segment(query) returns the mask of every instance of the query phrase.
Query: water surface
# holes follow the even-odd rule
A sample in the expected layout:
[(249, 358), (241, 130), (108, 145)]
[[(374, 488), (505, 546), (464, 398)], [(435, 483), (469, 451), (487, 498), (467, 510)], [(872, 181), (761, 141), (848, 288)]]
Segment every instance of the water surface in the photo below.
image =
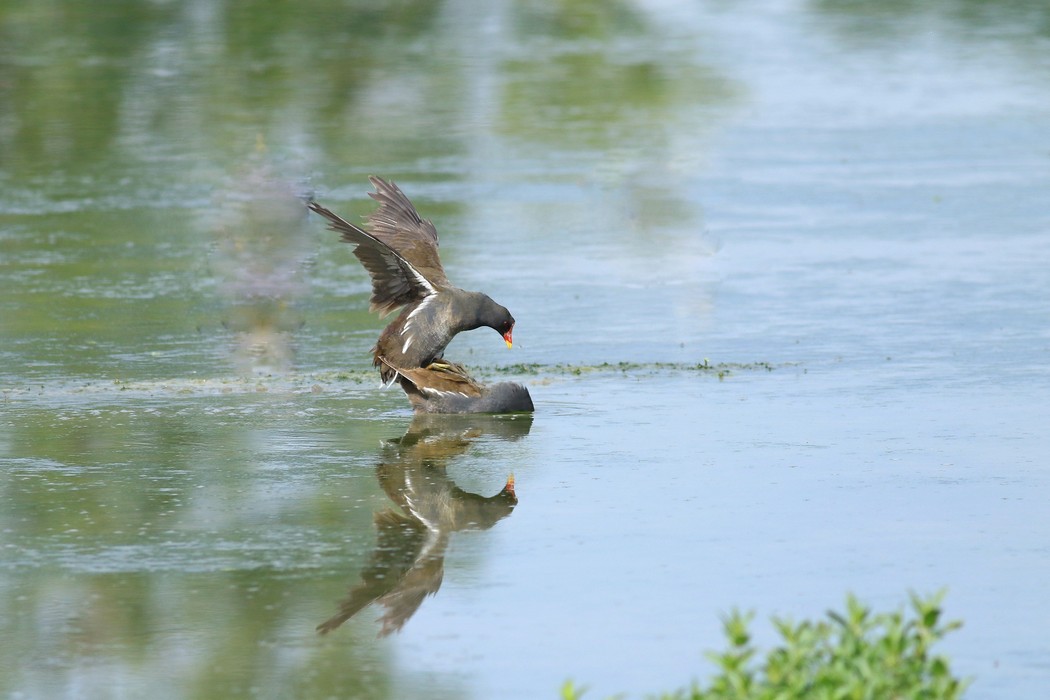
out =
[[(1050, 380), (1050, 123), (1050, 14), (1037, 2), (845, 3), (491, 3), (400, 3), (382, 12), (358, 3), (109, 3), (104, 9), (71, 0), (50, 4), (0, 3), (0, 602), (0, 690), (14, 697), (553, 697), (569, 676), (598, 696), (666, 691), (712, 672), (702, 654), (721, 645), (719, 616), (734, 607), (756, 610), (759, 642), (771, 642), (767, 616), (817, 617), (851, 591), (881, 610), (947, 586), (946, 614), (967, 624), (943, 645), (976, 698), (1040, 698), (1050, 679), (1047, 619)], [(384, 323), (367, 313), (368, 279), (349, 251), (295, 205), (305, 192), (352, 218), (368, 213), (367, 174), (394, 178), (439, 229), (449, 278), (504, 302), (518, 319), (513, 352), (488, 330), (460, 336), (447, 352), (486, 379), (525, 381), (538, 407), (534, 418), (414, 422), (402, 395), (379, 387), (367, 353)]]

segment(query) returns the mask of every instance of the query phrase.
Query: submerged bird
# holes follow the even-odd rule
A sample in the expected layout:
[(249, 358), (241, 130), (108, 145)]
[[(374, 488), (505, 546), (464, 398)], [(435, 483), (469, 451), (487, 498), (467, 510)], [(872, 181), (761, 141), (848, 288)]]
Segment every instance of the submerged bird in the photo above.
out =
[(427, 368), (407, 369), (399, 368), (395, 370), (400, 382), (416, 413), (506, 413), (535, 411), (529, 391), (520, 383), (504, 382), (491, 385), (482, 385), (471, 377), (462, 365), (448, 361), (432, 362)]
[[(379, 208), (367, 218), (369, 231), (348, 222), (316, 202), (308, 202), (308, 208), (328, 220), (330, 229), (341, 234), (343, 240), (355, 246), (353, 252), (369, 273), (373, 282), (369, 309), (384, 316), (403, 306), (399, 315), (383, 331), (373, 349), (373, 362), (386, 384), (398, 379), (418, 412), (446, 413), (532, 411), (532, 403), (524, 386), (500, 384), (482, 388), (457, 365), (454, 391), (444, 385), (448, 375), (442, 354), (457, 333), (486, 326), (498, 331), (510, 349), (515, 321), (508, 310), (483, 293), (463, 290), (449, 283), (438, 255), (438, 236), (432, 221), (422, 219), (398, 185), (375, 176), (368, 178), (376, 190), (368, 194), (379, 203)], [(515, 386), (519, 391), (500, 387)], [(521, 400), (521, 392), (528, 401)]]

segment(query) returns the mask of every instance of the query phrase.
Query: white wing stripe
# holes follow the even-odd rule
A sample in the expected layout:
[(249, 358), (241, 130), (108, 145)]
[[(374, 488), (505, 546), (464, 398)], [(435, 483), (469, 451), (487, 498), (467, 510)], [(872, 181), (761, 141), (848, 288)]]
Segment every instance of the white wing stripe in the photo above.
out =
[(421, 391), (427, 394), (439, 397), (446, 396), (460, 396), (466, 398), (469, 396), (464, 392), (448, 391), (441, 390), (428, 387), (419, 387)]
[[(431, 291), (421, 302), (416, 308), (411, 311), (407, 317), (406, 321), (410, 321), (418, 314), (433, 300), (436, 295), (432, 288)], [(406, 324), (406, 330), (407, 328), (407, 322)]]

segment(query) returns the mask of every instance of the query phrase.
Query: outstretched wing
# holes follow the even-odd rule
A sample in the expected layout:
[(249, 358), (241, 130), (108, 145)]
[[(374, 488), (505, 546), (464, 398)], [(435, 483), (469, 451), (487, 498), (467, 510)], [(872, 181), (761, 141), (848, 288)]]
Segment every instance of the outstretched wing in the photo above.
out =
[(435, 286), (447, 282), (442, 271), (439, 279), (430, 279), (401, 253), (383, 240), (346, 221), (321, 205), (312, 201), (307, 204), (308, 208), (328, 220), (329, 229), (340, 233), (343, 240), (354, 245), (354, 253), (369, 273), (372, 280), (372, 294), (369, 309), (383, 316), (404, 305), (421, 299), (435, 292)]
[(448, 282), (439, 257), (437, 232), (432, 222), (421, 218), (412, 204), (396, 184), (371, 175), (369, 179), (376, 191), (368, 195), (379, 203), (379, 208), (368, 217), (369, 229), (374, 237), (385, 243), (399, 254), (436, 287), (447, 286)]

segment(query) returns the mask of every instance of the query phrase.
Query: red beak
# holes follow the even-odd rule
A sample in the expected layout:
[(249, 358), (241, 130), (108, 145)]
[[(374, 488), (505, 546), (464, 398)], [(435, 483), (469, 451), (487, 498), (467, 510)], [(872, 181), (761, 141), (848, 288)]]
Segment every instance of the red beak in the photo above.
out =
[(513, 327), (506, 332), (502, 336), (508, 348), (512, 348), (512, 333)]

